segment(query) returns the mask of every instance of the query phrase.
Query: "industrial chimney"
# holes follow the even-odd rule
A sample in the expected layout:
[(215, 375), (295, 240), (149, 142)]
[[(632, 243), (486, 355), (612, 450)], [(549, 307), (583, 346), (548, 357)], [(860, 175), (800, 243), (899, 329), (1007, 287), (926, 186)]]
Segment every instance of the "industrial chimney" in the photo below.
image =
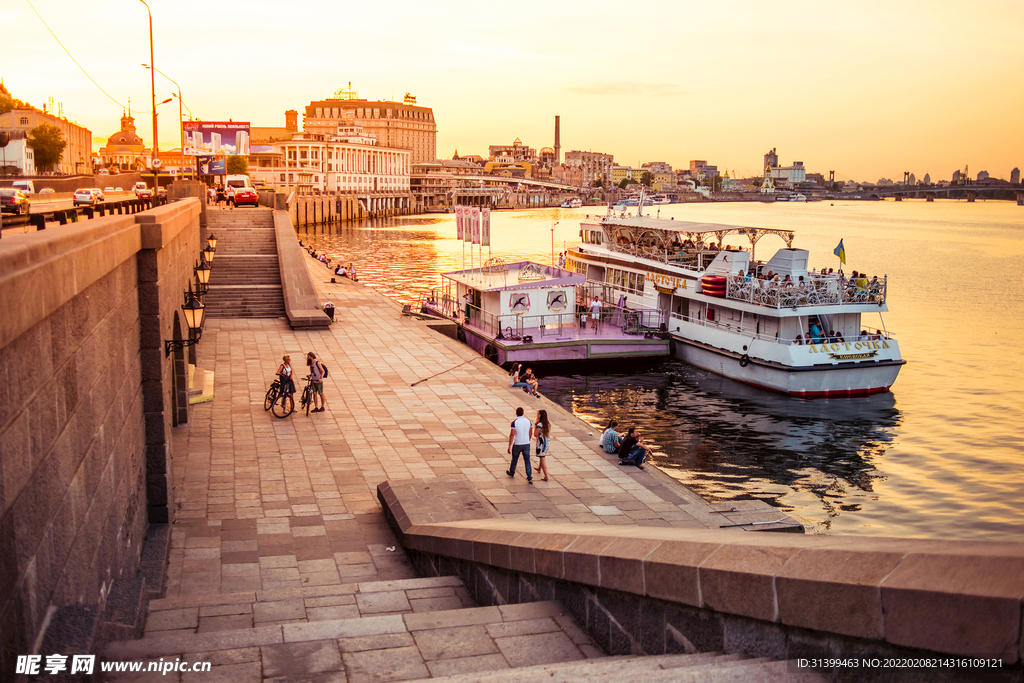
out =
[(561, 164), (560, 149), (560, 116), (556, 115), (555, 118), (554, 143), (555, 165), (557, 166)]

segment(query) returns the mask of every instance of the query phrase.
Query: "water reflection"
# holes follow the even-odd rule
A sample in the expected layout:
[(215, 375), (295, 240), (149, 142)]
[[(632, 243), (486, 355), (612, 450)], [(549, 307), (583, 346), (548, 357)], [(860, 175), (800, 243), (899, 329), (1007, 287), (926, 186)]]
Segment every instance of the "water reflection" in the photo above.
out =
[(856, 399), (805, 401), (770, 394), (675, 361), (663, 361), (642, 374), (548, 375), (543, 381), (545, 395), (601, 430), (610, 418), (618, 419), (621, 428), (640, 425), (654, 450), (656, 464), (690, 486), (707, 500), (730, 501), (757, 498), (774, 505), (793, 507), (796, 514), (812, 520), (818, 531), (830, 530), (839, 514), (859, 511), (865, 499), (871, 499), (880, 476), (878, 463), (893, 442), (902, 418), (891, 393)]

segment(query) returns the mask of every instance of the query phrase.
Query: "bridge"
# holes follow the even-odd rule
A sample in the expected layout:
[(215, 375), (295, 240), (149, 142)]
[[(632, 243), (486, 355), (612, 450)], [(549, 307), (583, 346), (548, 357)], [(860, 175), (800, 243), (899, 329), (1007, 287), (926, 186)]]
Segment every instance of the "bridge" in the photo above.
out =
[(911, 198), (924, 198), (928, 201), (934, 201), (936, 195), (942, 194), (948, 196), (952, 193), (965, 193), (967, 202), (974, 202), (979, 194), (985, 193), (1008, 192), (1014, 192), (1018, 205), (1024, 206), (1024, 188), (1020, 185), (990, 185), (974, 183), (976, 184), (938, 187), (898, 185), (879, 187), (864, 191), (860, 194), (876, 195), (881, 198), (890, 196), (901, 202), (904, 197)]

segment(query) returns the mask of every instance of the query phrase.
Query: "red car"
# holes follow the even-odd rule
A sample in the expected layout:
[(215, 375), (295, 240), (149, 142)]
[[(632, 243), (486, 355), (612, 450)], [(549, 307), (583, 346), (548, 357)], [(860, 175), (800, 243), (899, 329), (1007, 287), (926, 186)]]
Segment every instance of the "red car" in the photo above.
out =
[(142, 189), (136, 190), (136, 195), (138, 199), (152, 199), (154, 195), (153, 194), (153, 190), (149, 188)]
[(249, 204), (256, 208), (259, 204), (259, 199), (258, 195), (254, 189), (245, 187), (236, 189), (234, 201), (236, 206), (239, 206)]

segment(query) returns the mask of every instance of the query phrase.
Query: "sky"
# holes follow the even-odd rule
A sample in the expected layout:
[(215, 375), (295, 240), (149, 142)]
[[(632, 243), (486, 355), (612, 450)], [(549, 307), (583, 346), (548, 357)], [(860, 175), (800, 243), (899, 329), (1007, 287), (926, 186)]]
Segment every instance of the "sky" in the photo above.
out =
[[(827, 3), (798, 0), (787, 2), (652, 0), (645, 3), (518, 0), (513, 3), (391, 0), (379, 7), (373, 3), (152, 0), (155, 66), (180, 84), (182, 100), (196, 118), (250, 122), (255, 126), (284, 126), (284, 110), (298, 110), (351, 84), (363, 99), (400, 99), (408, 91), (435, 112), (438, 155), (487, 154), (488, 144), (509, 144), (517, 137), (534, 149), (553, 145), (553, 117), (560, 114), (562, 150), (581, 149), (614, 154), (616, 163), (635, 166), (648, 161), (666, 161), (678, 168), (702, 158), (737, 178), (761, 173), (764, 152), (776, 147), (783, 165), (802, 160), (809, 171), (862, 181), (902, 180), (904, 170), (939, 181), (966, 167), (1008, 179), (1012, 168), (1024, 166), (1024, 1), (992, 0), (983, 3), (904, 0)], [(1, 0), (0, 76), (13, 95), (40, 108), (50, 98), (63, 105), (64, 116), (92, 130), (98, 147), (115, 130), (129, 97), (144, 142), (152, 142), (150, 100), (148, 12), (140, 0)], [(158, 106), (160, 149), (179, 146), (177, 102)], [(158, 73), (155, 86), (158, 103), (177, 89)]]

